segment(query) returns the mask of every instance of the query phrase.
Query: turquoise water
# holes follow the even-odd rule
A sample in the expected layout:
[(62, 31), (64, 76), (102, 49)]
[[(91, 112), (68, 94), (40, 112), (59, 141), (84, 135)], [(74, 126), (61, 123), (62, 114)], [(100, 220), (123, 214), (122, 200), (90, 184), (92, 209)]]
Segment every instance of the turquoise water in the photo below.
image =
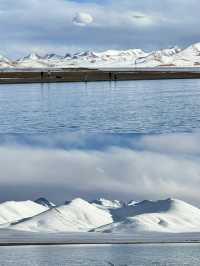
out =
[(93, 246), (54, 246), (20, 247), (0, 247), (1, 266), (9, 266), (13, 265), (28, 266), (113, 266), (111, 265), (118, 266), (200, 266), (200, 255), (199, 250), (200, 246), (196, 244), (164, 245), (127, 245)]
[(73, 131), (78, 131), (108, 133), (143, 133), (147, 134), (152, 133), (181, 132), (190, 132), (197, 128), (200, 128), (200, 80), (163, 80), (159, 81), (130, 81), (111, 83), (107, 82), (91, 83), (70, 83), (54, 84), (0, 85), (0, 133), (23, 133), (27, 134), (52, 133), (57, 133)]

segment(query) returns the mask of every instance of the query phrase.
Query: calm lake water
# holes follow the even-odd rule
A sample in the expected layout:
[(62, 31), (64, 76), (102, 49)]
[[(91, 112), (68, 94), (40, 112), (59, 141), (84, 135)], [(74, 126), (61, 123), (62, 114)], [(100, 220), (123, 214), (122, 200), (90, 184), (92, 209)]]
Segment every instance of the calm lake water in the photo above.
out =
[(200, 245), (194, 244), (182, 244), (178, 245), (127, 245), (93, 246), (61, 246), (21, 247), (0, 247), (0, 259), (1, 257), (0, 266), (6, 266), (16, 265), (25, 266), (109, 266), (113, 265), (118, 266), (200, 266), (200, 252), (199, 254)]
[[(76, 145), (70, 138), (66, 144), (66, 138), (54, 140), (55, 144), (51, 144), (45, 139), (46, 134), (62, 133), (78, 131), (97, 133), (108, 133), (119, 134), (115, 139), (111, 137), (87, 138), (83, 141), (87, 147), (94, 147), (99, 149), (111, 143), (114, 145), (129, 146), (129, 133), (144, 134), (154, 134), (174, 132), (190, 132), (200, 128), (200, 80), (163, 80), (159, 81), (140, 81), (87, 83), (34, 84), (24, 85), (0, 85), (0, 135), (6, 135), (6, 140), (0, 138), (0, 143), (5, 141), (12, 142), (12, 136), (7, 139), (7, 134), (16, 134), (17, 141), (32, 145), (47, 146), (52, 145), (56, 147), (75, 147), (82, 148), (82, 143)], [(14, 265), (25, 266), (107, 266), (111, 265), (120, 266), (200, 266), (200, 245), (187, 245), (142, 245), (88, 246), (8, 247), (0, 247), (0, 266), (7, 266)], [(39, 134), (44, 134), (44, 140), (36, 139)], [(34, 137), (26, 137), (30, 134), (34, 134)], [(120, 135), (126, 133), (126, 138)]]
[(192, 131), (196, 128), (200, 128), (200, 80), (162, 80), (160, 81), (130, 81), (111, 83), (107, 82), (91, 83), (73, 83), (47, 84), (9, 85), (0, 85), (0, 133), (52, 133), (73, 131), (77, 131), (113, 133), (148, 133), (179, 132), (188, 132)]

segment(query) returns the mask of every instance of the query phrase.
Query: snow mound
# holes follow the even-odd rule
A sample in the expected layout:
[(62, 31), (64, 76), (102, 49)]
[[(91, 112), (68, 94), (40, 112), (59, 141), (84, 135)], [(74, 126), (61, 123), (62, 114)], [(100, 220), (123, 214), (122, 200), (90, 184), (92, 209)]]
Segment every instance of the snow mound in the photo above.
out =
[(47, 210), (49, 208), (40, 205), (32, 201), (24, 201), (20, 202), (12, 201), (7, 201), (9, 202), (1, 203), (0, 206), (0, 224), (5, 224), (23, 219), (29, 217), (31, 217), (38, 214), (43, 212)]
[(28, 231), (32, 231), (39, 232), (37, 231), (56, 232), (86, 232), (90, 230), (113, 222), (111, 214), (94, 206), (86, 201), (79, 198), (72, 200), (68, 205), (61, 205), (63, 206), (53, 208), (47, 211), (29, 219), (23, 220), (20, 222), (11, 225), (11, 228), (14, 229)]
[(113, 223), (99, 228), (94, 231), (100, 232), (109, 233), (132, 233), (140, 231), (165, 232), (177, 233), (188, 232), (200, 232), (200, 209), (197, 208), (180, 200), (174, 199), (166, 199), (168, 200), (155, 201), (157, 202), (149, 201), (145, 201), (138, 203), (134, 205), (112, 211), (114, 221)]

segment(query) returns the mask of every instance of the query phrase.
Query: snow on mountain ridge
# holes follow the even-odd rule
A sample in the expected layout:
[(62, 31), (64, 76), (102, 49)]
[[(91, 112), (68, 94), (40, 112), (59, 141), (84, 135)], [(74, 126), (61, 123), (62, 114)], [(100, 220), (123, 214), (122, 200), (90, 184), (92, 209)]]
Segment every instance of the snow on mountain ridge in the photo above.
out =
[(93, 51), (87, 51), (71, 54), (67, 53), (64, 57), (55, 53), (47, 54), (44, 57), (36, 53), (32, 53), (26, 56), (15, 61), (13, 61), (5, 57), (0, 56), (0, 68), (7, 68), (11, 67), (20, 68), (46, 68), (79, 67), (87, 67), (91, 68), (102, 67), (158, 67), (166, 66), (170, 67), (191, 67), (200, 66), (200, 43), (195, 43), (184, 49), (181, 49), (175, 46), (175, 47), (164, 49), (162, 49), (150, 52), (146, 52), (140, 49), (116, 50), (106, 50), (101, 52)]
[(19, 220), (29, 217), (31, 217), (40, 213), (47, 210), (49, 208), (40, 205), (32, 201), (28, 200), (29, 201), (20, 201), (22, 202), (11, 201), (5, 202), (0, 204), (0, 224), (4, 224)]
[[(0, 223), (5, 225), (11, 223), (10, 228), (18, 230), (32, 231), (63, 232), (80, 232), (95, 231), (107, 233), (131, 233), (145, 231), (167, 232), (171, 232), (175, 233), (180, 232), (199, 232), (200, 224), (200, 209), (193, 206), (180, 200), (170, 198), (165, 200), (152, 201), (146, 200), (132, 204), (125, 204), (118, 200), (111, 201), (101, 198), (91, 203), (79, 198), (73, 200), (66, 205), (62, 205), (57, 207), (54, 206), (50, 209), (41, 205), (31, 201), (19, 202), (7, 202), (0, 204)], [(47, 199), (39, 198), (43, 201)]]
[(88, 202), (82, 199), (78, 198), (73, 200), (67, 205), (63, 205), (50, 209), (47, 211), (37, 215), (29, 219), (23, 220), (21, 222), (11, 225), (12, 229), (28, 231), (34, 231), (63, 232), (86, 232), (97, 227), (107, 224), (112, 223), (112, 218), (111, 214), (94, 206)]
[(130, 201), (129, 201), (127, 205), (130, 206), (132, 206), (138, 203), (138, 201), (132, 200)]
[(184, 49), (179, 53), (173, 57), (173, 63), (177, 66), (183, 66), (187, 67), (192, 65), (195, 66), (199, 66), (200, 64), (200, 43), (196, 43)]
[(42, 59), (42, 57), (36, 53), (32, 53), (28, 54), (28, 55), (24, 57), (19, 59), (19, 61), (34, 60)]
[(177, 47), (172, 47), (174, 48), (163, 49), (156, 51), (153, 52), (149, 54), (145, 57), (138, 58), (136, 61), (136, 66), (139, 67), (153, 67), (165, 65), (171, 65), (174, 63), (173, 60), (173, 56), (180, 53), (181, 51), (182, 50)]
[(190, 232), (200, 232), (200, 209), (193, 206), (180, 200), (174, 199), (166, 199), (168, 200), (155, 201), (157, 202), (150, 201), (146, 201), (140, 202), (134, 206), (130, 206), (122, 210), (122, 209), (113, 210), (112, 213), (114, 222), (111, 224), (103, 226), (94, 231), (100, 232), (109, 233), (131, 233), (144, 231), (159, 232), (169, 232), (173, 233)]
[(43, 59), (48, 60), (62, 60), (64, 57), (60, 55), (53, 53), (49, 54), (46, 54), (43, 58)]
[(117, 200), (109, 200), (104, 198), (101, 198), (97, 199), (91, 202), (94, 206), (104, 209), (110, 209), (121, 208), (125, 203), (122, 202)]
[[(106, 233), (119, 233), (130, 234), (136, 232), (143, 232), (147, 231), (156, 232), (169, 232), (173, 233), (184, 232), (200, 232), (200, 209), (180, 200), (170, 198), (165, 200), (152, 201), (146, 200), (130, 205), (121, 204), (120, 206), (116, 203), (122, 203), (119, 201), (110, 201), (103, 199), (99, 199), (99, 204), (93, 202), (91, 203), (79, 198), (73, 200), (66, 205), (63, 205), (49, 209), (32, 217), (11, 224), (10, 229), (40, 232), (85, 232), (92, 231)], [(114, 206), (111, 204), (115, 203)]]
[(39, 198), (36, 200), (34, 202), (41, 205), (46, 207), (49, 208), (55, 207), (56, 205), (45, 198), (41, 197), (42, 198)]
[(0, 68), (12, 68), (13, 66), (13, 62), (8, 58), (2, 55), (0, 55)]
[(8, 58), (2, 55), (0, 55), (0, 61), (2, 62), (11, 63), (11, 60)]

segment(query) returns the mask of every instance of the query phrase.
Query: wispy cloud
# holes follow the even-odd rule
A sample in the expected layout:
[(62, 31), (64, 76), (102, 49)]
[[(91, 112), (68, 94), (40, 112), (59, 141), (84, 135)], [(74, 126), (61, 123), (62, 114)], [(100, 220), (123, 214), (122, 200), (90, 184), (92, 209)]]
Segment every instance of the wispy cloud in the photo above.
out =
[(77, 13), (73, 19), (73, 23), (78, 26), (86, 26), (92, 23), (93, 22), (93, 18), (90, 14), (86, 13)]

